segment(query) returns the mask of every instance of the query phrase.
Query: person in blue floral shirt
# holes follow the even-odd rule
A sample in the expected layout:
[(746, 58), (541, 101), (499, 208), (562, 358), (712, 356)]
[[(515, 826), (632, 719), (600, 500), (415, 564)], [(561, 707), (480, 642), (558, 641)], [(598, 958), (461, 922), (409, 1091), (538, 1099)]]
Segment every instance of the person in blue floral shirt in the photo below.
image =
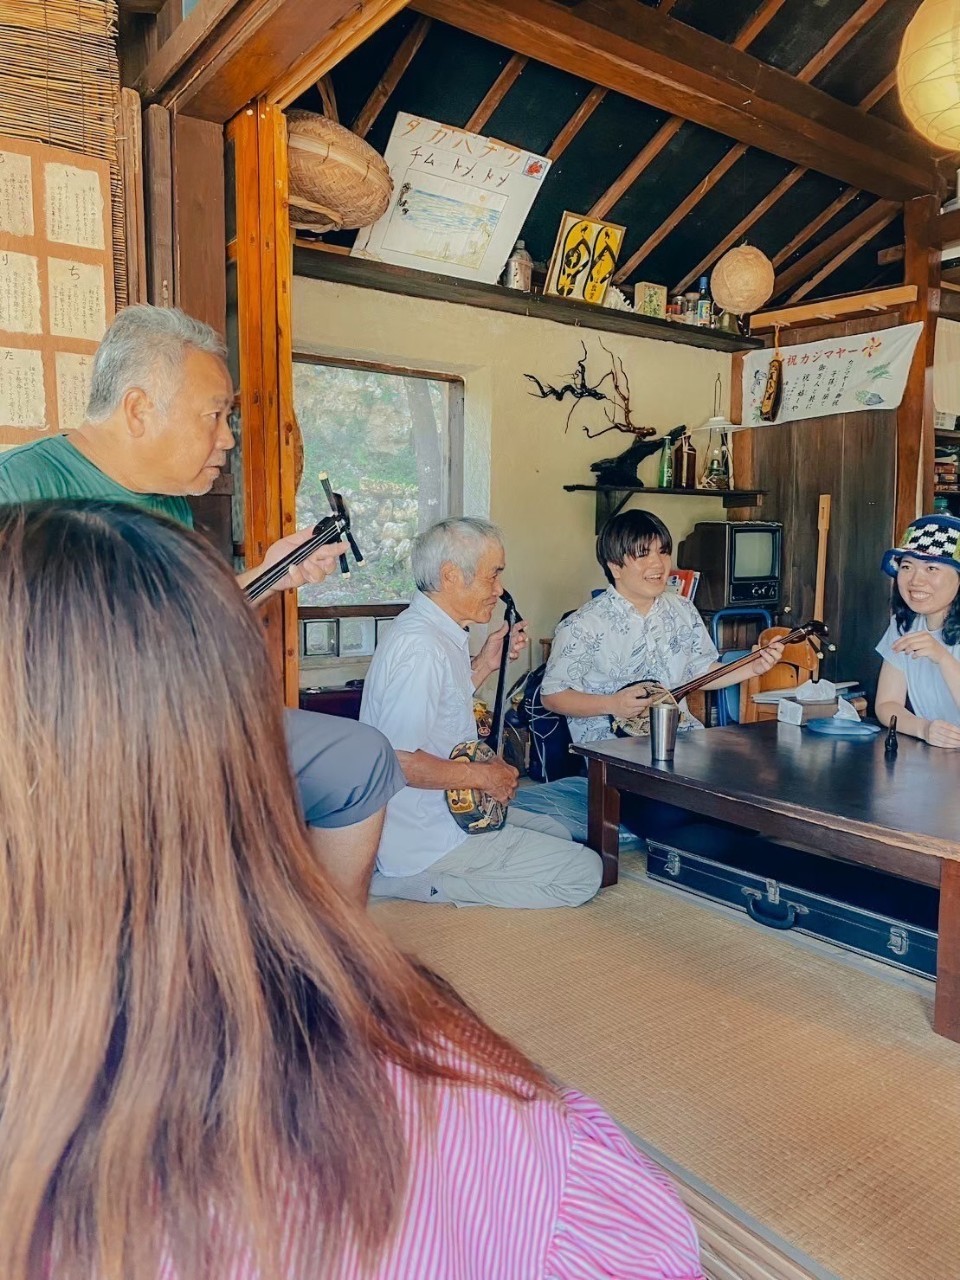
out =
[[(596, 555), (610, 586), (558, 624), (540, 692), (545, 708), (566, 717), (573, 742), (581, 744), (613, 736), (612, 722), (636, 716), (653, 701), (635, 686), (641, 681), (654, 681), (670, 689), (715, 669), (719, 675), (705, 687), (717, 690), (770, 670), (782, 656), (782, 645), (772, 645), (745, 667), (725, 674), (714, 645), (694, 604), (669, 588), (673, 540), (666, 526), (652, 512), (634, 510), (615, 516), (605, 524), (598, 537)], [(681, 730), (703, 729), (681, 701)], [(673, 827), (676, 809), (656, 805), (659, 817), (668, 817)], [(638, 834), (654, 834), (650, 823)], [(644, 808), (642, 801), (627, 808)]]

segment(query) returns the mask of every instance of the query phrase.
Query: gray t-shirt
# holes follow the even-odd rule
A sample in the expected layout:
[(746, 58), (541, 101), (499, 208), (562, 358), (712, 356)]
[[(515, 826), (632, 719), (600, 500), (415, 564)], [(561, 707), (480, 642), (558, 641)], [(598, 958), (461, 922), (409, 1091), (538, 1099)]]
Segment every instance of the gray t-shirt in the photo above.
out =
[[(905, 675), (910, 707), (916, 715), (929, 720), (941, 720), (960, 727), (960, 709), (945, 681), (937, 664), (925, 658), (913, 658), (906, 654), (893, 651), (892, 646), (899, 636), (896, 621), (892, 619), (887, 630), (876, 647), (883, 660)], [(918, 616), (911, 627), (911, 631), (928, 630), (925, 619)], [(954, 657), (960, 658), (960, 644), (946, 647)], [(931, 632), (942, 643), (942, 631)]]

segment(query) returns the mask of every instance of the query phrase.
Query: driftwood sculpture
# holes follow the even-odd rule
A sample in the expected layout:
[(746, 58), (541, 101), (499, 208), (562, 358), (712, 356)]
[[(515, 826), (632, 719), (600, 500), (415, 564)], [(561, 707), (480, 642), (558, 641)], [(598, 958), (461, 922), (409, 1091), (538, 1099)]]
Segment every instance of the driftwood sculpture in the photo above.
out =
[[(610, 367), (595, 384), (588, 382), (587, 367), (588, 354), (585, 342), (581, 343), (583, 352), (569, 381), (559, 386), (546, 384), (533, 374), (523, 375), (537, 387), (532, 394), (561, 401), (570, 396), (573, 401), (567, 415), (565, 431), (569, 430), (572, 420), (585, 400), (603, 404), (603, 414), (607, 425), (593, 432), (588, 425), (581, 424), (581, 429), (591, 440), (614, 430), (633, 436), (634, 440), (621, 454), (591, 464), (591, 470), (597, 475), (597, 484), (633, 487), (639, 484), (637, 469), (644, 459), (660, 450), (664, 437), (655, 437), (655, 428), (635, 423), (632, 417), (630, 384), (621, 358), (615, 355), (601, 341), (600, 346), (610, 359)], [(671, 444), (683, 433), (682, 425), (668, 434)]]

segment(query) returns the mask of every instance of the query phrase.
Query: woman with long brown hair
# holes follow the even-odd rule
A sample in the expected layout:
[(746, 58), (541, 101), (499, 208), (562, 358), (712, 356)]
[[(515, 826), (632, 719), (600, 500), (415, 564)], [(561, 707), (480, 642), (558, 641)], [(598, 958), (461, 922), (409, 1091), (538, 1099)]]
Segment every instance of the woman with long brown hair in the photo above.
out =
[(199, 539), (131, 508), (94, 503), (0, 509), (0, 1274), (7, 1280), (355, 1280), (493, 1280), (548, 1276), (700, 1277), (694, 1230), (666, 1178), (631, 1147), (595, 1103), (551, 1085), (529, 1061), (472, 1015), (441, 982), (414, 967), (323, 875), (311, 853), (293, 789), (278, 702), (258, 623), (229, 572)]

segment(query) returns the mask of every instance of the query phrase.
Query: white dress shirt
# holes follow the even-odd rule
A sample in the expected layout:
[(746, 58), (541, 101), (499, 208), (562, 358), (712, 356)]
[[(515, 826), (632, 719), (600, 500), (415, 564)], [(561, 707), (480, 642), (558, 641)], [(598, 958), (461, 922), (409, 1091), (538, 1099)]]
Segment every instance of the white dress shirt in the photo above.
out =
[[(568, 690), (606, 696), (642, 680), (653, 680), (671, 689), (706, 672), (718, 659), (718, 653), (693, 603), (670, 590), (663, 592), (644, 616), (623, 596), (611, 586), (558, 624), (540, 691), (546, 696)], [(567, 718), (572, 741), (581, 744), (611, 737), (611, 717), (603, 715)], [(681, 728), (703, 728), (681, 701)]]
[[(446, 759), (458, 743), (478, 738), (473, 709), (474, 690), (470, 661), (468, 632), (425, 595), (417, 591), (408, 609), (393, 622), (382, 642), (377, 647), (366, 676), (359, 719), (379, 729), (397, 751), (412, 752), (419, 750)], [(411, 876), (421, 872), (468, 838), (448, 811), (444, 791), (406, 787), (389, 799), (378, 855), (377, 868), (386, 876)]]

